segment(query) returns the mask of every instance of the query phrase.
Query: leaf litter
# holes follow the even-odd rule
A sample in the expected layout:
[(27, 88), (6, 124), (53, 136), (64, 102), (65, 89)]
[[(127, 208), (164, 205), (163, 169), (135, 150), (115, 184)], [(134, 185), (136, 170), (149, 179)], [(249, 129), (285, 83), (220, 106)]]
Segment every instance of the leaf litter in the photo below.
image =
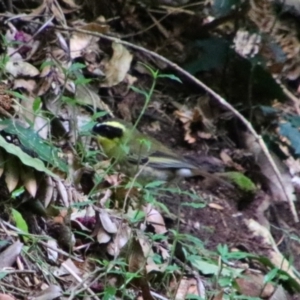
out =
[[(38, 6), (31, 5), (19, 15), (9, 13), (1, 14), (3, 36), (6, 44), (2, 49), (1, 60), (4, 89), (1, 93), (2, 120), (9, 118), (9, 125), (3, 126), (0, 142), (1, 164), (1, 187), (3, 198), (1, 221), (1, 239), (6, 242), (0, 252), (1, 261), (10, 262), (2, 267), (2, 282), (7, 296), (12, 293), (17, 299), (55, 299), (65, 293), (72, 300), (82, 293), (97, 300), (104, 297), (155, 299), (185, 299), (190, 296), (206, 298), (211, 290), (216, 294), (212, 299), (225, 299), (229, 289), (236, 294), (273, 300), (277, 292), (284, 299), (298, 299), (288, 294), (288, 290), (298, 294), (300, 285), (297, 273), (297, 235), (282, 237), (284, 231), (271, 232), (270, 223), (289, 232), (298, 228), (291, 220), (291, 213), (285, 200), (287, 194), (291, 202), (295, 202), (295, 191), (290, 174), (298, 160), (293, 163), (293, 149), (297, 153), (298, 124), (283, 113), (278, 123), (279, 131), (273, 128), (268, 132), (277, 146), (285, 149), (290, 162), (287, 168), (281, 161), (275, 160), (284, 184), (284, 190), (270, 166), (269, 159), (261, 151), (259, 143), (242, 136), (244, 128), (237, 126), (235, 118), (225, 112), (206, 95), (201, 95), (198, 101), (183, 101), (197, 94), (188, 83), (180, 85), (166, 76), (158, 80), (152, 101), (160, 109), (147, 110), (139, 126), (185, 156), (196, 156), (202, 167), (212, 172), (239, 172), (256, 187), (250, 191), (237, 184), (235, 192), (206, 180), (192, 179), (181, 184), (176, 194), (173, 189), (150, 191), (128, 185), (124, 177), (103, 169), (105, 161), (99, 171), (93, 167), (101, 157), (92, 138), (87, 138), (86, 133), (98, 119), (106, 115), (120, 115), (129, 120), (136, 120), (136, 113), (143, 110), (145, 91), (150, 91), (151, 79), (148, 72), (140, 72), (135, 65), (137, 59), (163, 72), (164, 62), (149, 56), (146, 51), (130, 49), (120, 41), (109, 42), (96, 34), (132, 35), (134, 43), (154, 50), (178, 63), (191, 61), (193, 52), (201, 43), (185, 48), (185, 38), (192, 39), (194, 34), (186, 22), (192, 22), (193, 11), (188, 6), (178, 9), (177, 3), (170, 3), (171, 7), (157, 6), (158, 11), (146, 6), (125, 5), (117, 23), (111, 24), (101, 15), (100, 23), (78, 20), (77, 12), (87, 9), (71, 0), (63, 1), (44, 1)], [(278, 29), (286, 30), (282, 23), (271, 30), (257, 18), (257, 7), (273, 21), (273, 16), (269, 6), (253, 0), (247, 17), (282, 47), (291, 60), (297, 60), (293, 30), (281, 40)], [(277, 61), (261, 50), (261, 37), (238, 31), (235, 38), (235, 50), (245, 61), (259, 53), (269, 60), (267, 66), (271, 76), (278, 76)], [(194, 57), (193, 63), (198, 70), (205, 70), (204, 78), (216, 91), (220, 88), (213, 80), (221, 74), (214, 70), (222, 60), (207, 61), (205, 66)], [(300, 76), (292, 61), (287, 61), (282, 73), (289, 80)], [(155, 15), (159, 12), (174, 17), (178, 14), (183, 22), (172, 23), (169, 18), (160, 22)], [(274, 281), (266, 282), (268, 272), (277, 271), (275, 279), (289, 286), (285, 290)], [(234, 96), (242, 86), (229, 90), (239, 75), (235, 74), (226, 92)], [(207, 26), (210, 12), (201, 10), (201, 26)], [(146, 27), (149, 20), (153, 25), (142, 35), (135, 32)], [(132, 96), (131, 85), (138, 87), (143, 93)], [(295, 266), (290, 265), (285, 255), (295, 256)], [(208, 24), (223, 34), (229, 29)], [(217, 41), (213, 39), (201, 45), (210, 48)], [(240, 53), (240, 44), (247, 45), (247, 52)], [(16, 286), (9, 284), (12, 280), (21, 278)], [(241, 265), (238, 254), (248, 259)], [(273, 212), (270, 219), (263, 214), (269, 210)], [(287, 47), (286, 41), (289, 37), (294, 42)], [(210, 1), (216, 10), (218, 1)], [(223, 159), (216, 163), (211, 157)], [(266, 202), (268, 192), (272, 199)], [(279, 247), (287, 242), (289, 247)], [(219, 14), (226, 13), (219, 7)]]

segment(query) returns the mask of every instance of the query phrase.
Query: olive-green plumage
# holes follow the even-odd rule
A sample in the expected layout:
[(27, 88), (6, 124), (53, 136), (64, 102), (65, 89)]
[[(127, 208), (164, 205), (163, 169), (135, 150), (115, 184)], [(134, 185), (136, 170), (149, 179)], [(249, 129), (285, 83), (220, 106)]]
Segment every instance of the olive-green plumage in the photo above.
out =
[(179, 177), (185, 177), (200, 176), (212, 178), (223, 182), (225, 181), (205, 171), (200, 170), (198, 166), (190, 162), (167, 147), (157, 140), (135, 129), (132, 124), (118, 119), (113, 119), (95, 125), (93, 131), (97, 136), (97, 138), (103, 150), (108, 157), (115, 160), (122, 172), (131, 177), (137, 176), (137, 180), (143, 184), (156, 180), (171, 181)]

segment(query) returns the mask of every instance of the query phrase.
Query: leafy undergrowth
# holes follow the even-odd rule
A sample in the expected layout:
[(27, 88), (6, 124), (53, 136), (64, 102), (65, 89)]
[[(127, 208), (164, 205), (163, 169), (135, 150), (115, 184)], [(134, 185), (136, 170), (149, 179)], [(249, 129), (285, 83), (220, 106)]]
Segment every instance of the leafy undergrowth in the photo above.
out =
[[(0, 275), (1, 299), (212, 299), (300, 299), (300, 265), (298, 208), (300, 135), (299, 128), (299, 43), (297, 35), (297, 5), (288, 2), (282, 7), (277, 3), (256, 0), (246, 5), (243, 1), (166, 1), (149, 2), (103, 1), (44, 0), (40, 1), (8, 1), (1, 3), (0, 108)], [(94, 124), (115, 116), (136, 124), (138, 128), (194, 162), (202, 169), (214, 174), (205, 178), (197, 177), (167, 185), (157, 180), (142, 186), (134, 179), (118, 173), (99, 148), (92, 130)]]

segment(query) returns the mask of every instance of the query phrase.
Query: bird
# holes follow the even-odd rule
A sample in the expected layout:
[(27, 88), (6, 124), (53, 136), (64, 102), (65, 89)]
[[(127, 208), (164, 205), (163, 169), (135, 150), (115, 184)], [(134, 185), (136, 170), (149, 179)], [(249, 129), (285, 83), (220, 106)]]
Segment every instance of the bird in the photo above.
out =
[(226, 181), (213, 174), (208, 173), (207, 171), (201, 170), (201, 167), (178, 154), (166, 146), (156, 139), (146, 134), (142, 133), (134, 126), (130, 123), (120, 119), (115, 118), (109, 120), (97, 123), (92, 130), (105, 155), (113, 161), (118, 166), (118, 170), (130, 177), (134, 177), (142, 185), (155, 181), (172, 182), (177, 182), (181, 179), (190, 177), (199, 176), (212, 179), (226, 185), (231, 185)]

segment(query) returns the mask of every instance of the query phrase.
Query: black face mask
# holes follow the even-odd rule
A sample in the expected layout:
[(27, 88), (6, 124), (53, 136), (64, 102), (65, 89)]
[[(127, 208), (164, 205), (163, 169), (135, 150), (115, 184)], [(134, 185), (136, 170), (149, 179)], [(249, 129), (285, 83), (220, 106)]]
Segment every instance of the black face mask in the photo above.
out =
[(99, 135), (103, 137), (105, 137), (109, 139), (120, 138), (123, 136), (123, 130), (120, 128), (114, 127), (109, 125), (103, 124), (100, 123), (95, 125), (92, 130), (94, 133)]

